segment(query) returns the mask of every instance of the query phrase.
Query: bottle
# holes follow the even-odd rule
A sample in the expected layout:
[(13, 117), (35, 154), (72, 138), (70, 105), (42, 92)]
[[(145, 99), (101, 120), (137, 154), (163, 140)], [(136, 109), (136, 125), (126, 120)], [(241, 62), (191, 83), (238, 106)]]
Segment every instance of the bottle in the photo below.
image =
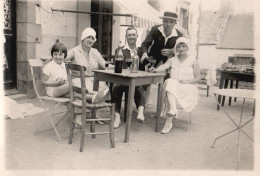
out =
[(137, 73), (139, 69), (139, 58), (137, 54), (137, 52), (135, 49), (134, 54), (132, 57), (133, 61), (131, 69), (132, 74), (133, 73)]
[(122, 73), (122, 68), (124, 57), (123, 59), (123, 54), (121, 48), (119, 48), (119, 50), (117, 54), (116, 53), (115, 62), (115, 73)]

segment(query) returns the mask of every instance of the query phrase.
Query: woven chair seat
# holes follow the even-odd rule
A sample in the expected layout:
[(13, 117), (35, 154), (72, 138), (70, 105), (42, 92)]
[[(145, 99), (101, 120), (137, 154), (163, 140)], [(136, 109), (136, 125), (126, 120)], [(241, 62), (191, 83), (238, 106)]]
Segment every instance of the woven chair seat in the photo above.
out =
[[(112, 105), (111, 103), (101, 102), (97, 103), (86, 103), (86, 108), (92, 109), (96, 109), (108, 107), (111, 107)], [(72, 102), (73, 105), (78, 107), (82, 107), (82, 101), (80, 100), (76, 100)]]
[(59, 102), (63, 103), (70, 102), (70, 99), (68, 98), (59, 98), (61, 97), (58, 98), (46, 96), (41, 96), (41, 99), (52, 101)]

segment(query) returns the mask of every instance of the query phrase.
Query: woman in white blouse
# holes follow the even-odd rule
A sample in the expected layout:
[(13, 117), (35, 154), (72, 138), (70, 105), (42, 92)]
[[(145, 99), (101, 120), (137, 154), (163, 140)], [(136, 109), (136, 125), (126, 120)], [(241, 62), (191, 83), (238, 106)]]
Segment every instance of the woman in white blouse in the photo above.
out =
[[(90, 28), (86, 28), (82, 33), (81, 39), (81, 43), (77, 46), (76, 47), (69, 50), (67, 58), (64, 60), (69, 61), (71, 61), (72, 65), (73, 64), (81, 65), (86, 67), (85, 76), (86, 85), (86, 89), (91, 90), (93, 90), (93, 74), (94, 76), (93, 70), (104, 69), (105, 69), (105, 61), (97, 49), (91, 47), (93, 46), (93, 45), (96, 41), (96, 33), (94, 29)], [(78, 72), (73, 72), (72, 75), (76, 77), (72, 79), (72, 81), (74, 86), (81, 87), (80, 81), (79, 74)], [(104, 82), (103, 82), (99, 84), (99, 90), (107, 90), (108, 88), (105, 84)]]
[[(85, 76), (86, 88), (90, 93), (90, 90), (93, 90), (93, 83), (94, 79), (93, 77), (94, 75), (93, 70), (103, 69), (104, 71), (105, 67), (105, 61), (97, 49), (91, 47), (93, 46), (93, 45), (96, 41), (96, 33), (94, 29), (90, 28), (86, 28), (82, 33), (81, 38), (81, 43), (77, 46), (76, 47), (69, 50), (67, 58), (64, 60), (69, 61), (73, 64), (81, 65), (86, 67)], [(99, 91), (103, 91), (104, 96), (106, 100), (110, 99), (110, 95), (108, 86), (103, 82), (99, 82)], [(78, 72), (73, 72), (72, 75), (76, 77), (72, 79), (72, 84), (77, 87), (81, 87), (80, 81), (79, 74)], [(98, 117), (98, 110), (96, 116)]]

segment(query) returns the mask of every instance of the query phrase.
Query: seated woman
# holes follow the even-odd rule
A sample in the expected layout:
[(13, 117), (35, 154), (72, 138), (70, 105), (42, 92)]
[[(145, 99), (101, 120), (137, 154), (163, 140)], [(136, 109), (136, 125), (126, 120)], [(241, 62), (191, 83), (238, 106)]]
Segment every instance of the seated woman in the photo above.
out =
[[(59, 43), (59, 39), (58, 41), (57, 39), (56, 44), (54, 44), (51, 50), (51, 52), (52, 60), (51, 60), (44, 66), (43, 71), (42, 81), (45, 86), (46, 86), (46, 94), (51, 97), (61, 97), (66, 96), (64, 97), (69, 97), (69, 85), (67, 79), (67, 75), (65, 65), (63, 61), (66, 58), (67, 54), (67, 50), (66, 46), (62, 43)], [(93, 103), (99, 101), (104, 97), (103, 92), (93, 92), (93, 91), (87, 94), (87, 101), (91, 103)], [(74, 95), (78, 98), (82, 98), (80, 94), (76, 93), (76, 95)]]
[(176, 105), (177, 100), (180, 105), (186, 112), (190, 112), (194, 109), (198, 102), (199, 94), (198, 90), (196, 86), (200, 79), (200, 68), (197, 60), (193, 57), (188, 54), (189, 46), (189, 41), (186, 37), (181, 37), (176, 40), (175, 50), (176, 56), (167, 60), (167, 62), (156, 69), (151, 69), (150, 72), (161, 72), (166, 70), (170, 68), (170, 78), (165, 81), (163, 88), (164, 91), (163, 100), (166, 95), (167, 103), (166, 122), (163, 129), (160, 132), (164, 134), (169, 133), (172, 127), (172, 119), (177, 118), (178, 112)]
[[(97, 49), (91, 47), (93, 46), (93, 45), (96, 41), (96, 33), (94, 29), (90, 28), (86, 28), (82, 33), (81, 38), (81, 43), (77, 46), (76, 47), (69, 50), (67, 58), (64, 60), (69, 61), (71, 61), (71, 63), (81, 65), (86, 67), (85, 75), (86, 89), (91, 90), (93, 90), (93, 81), (94, 81), (93, 77), (94, 75), (93, 70), (103, 69), (104, 71), (105, 67), (105, 61), (104, 59)], [(104, 96), (106, 100), (110, 99), (110, 95), (108, 86), (104, 82), (100, 82), (99, 85), (99, 91), (103, 91)], [(79, 74), (78, 72), (73, 72), (72, 75), (76, 76), (72, 80), (73, 85), (79, 87), (81, 87), (80, 81)], [(99, 118), (99, 112), (97, 109), (96, 114), (96, 118)], [(100, 120), (98, 123), (101, 124)]]

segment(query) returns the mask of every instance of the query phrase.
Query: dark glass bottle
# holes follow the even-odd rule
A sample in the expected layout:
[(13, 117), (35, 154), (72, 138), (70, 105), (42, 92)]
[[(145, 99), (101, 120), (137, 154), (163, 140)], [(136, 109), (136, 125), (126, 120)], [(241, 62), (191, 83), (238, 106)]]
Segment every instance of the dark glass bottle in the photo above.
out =
[(115, 73), (122, 73), (122, 68), (124, 57), (123, 59), (123, 54), (121, 48), (119, 48), (119, 50), (115, 58)]

